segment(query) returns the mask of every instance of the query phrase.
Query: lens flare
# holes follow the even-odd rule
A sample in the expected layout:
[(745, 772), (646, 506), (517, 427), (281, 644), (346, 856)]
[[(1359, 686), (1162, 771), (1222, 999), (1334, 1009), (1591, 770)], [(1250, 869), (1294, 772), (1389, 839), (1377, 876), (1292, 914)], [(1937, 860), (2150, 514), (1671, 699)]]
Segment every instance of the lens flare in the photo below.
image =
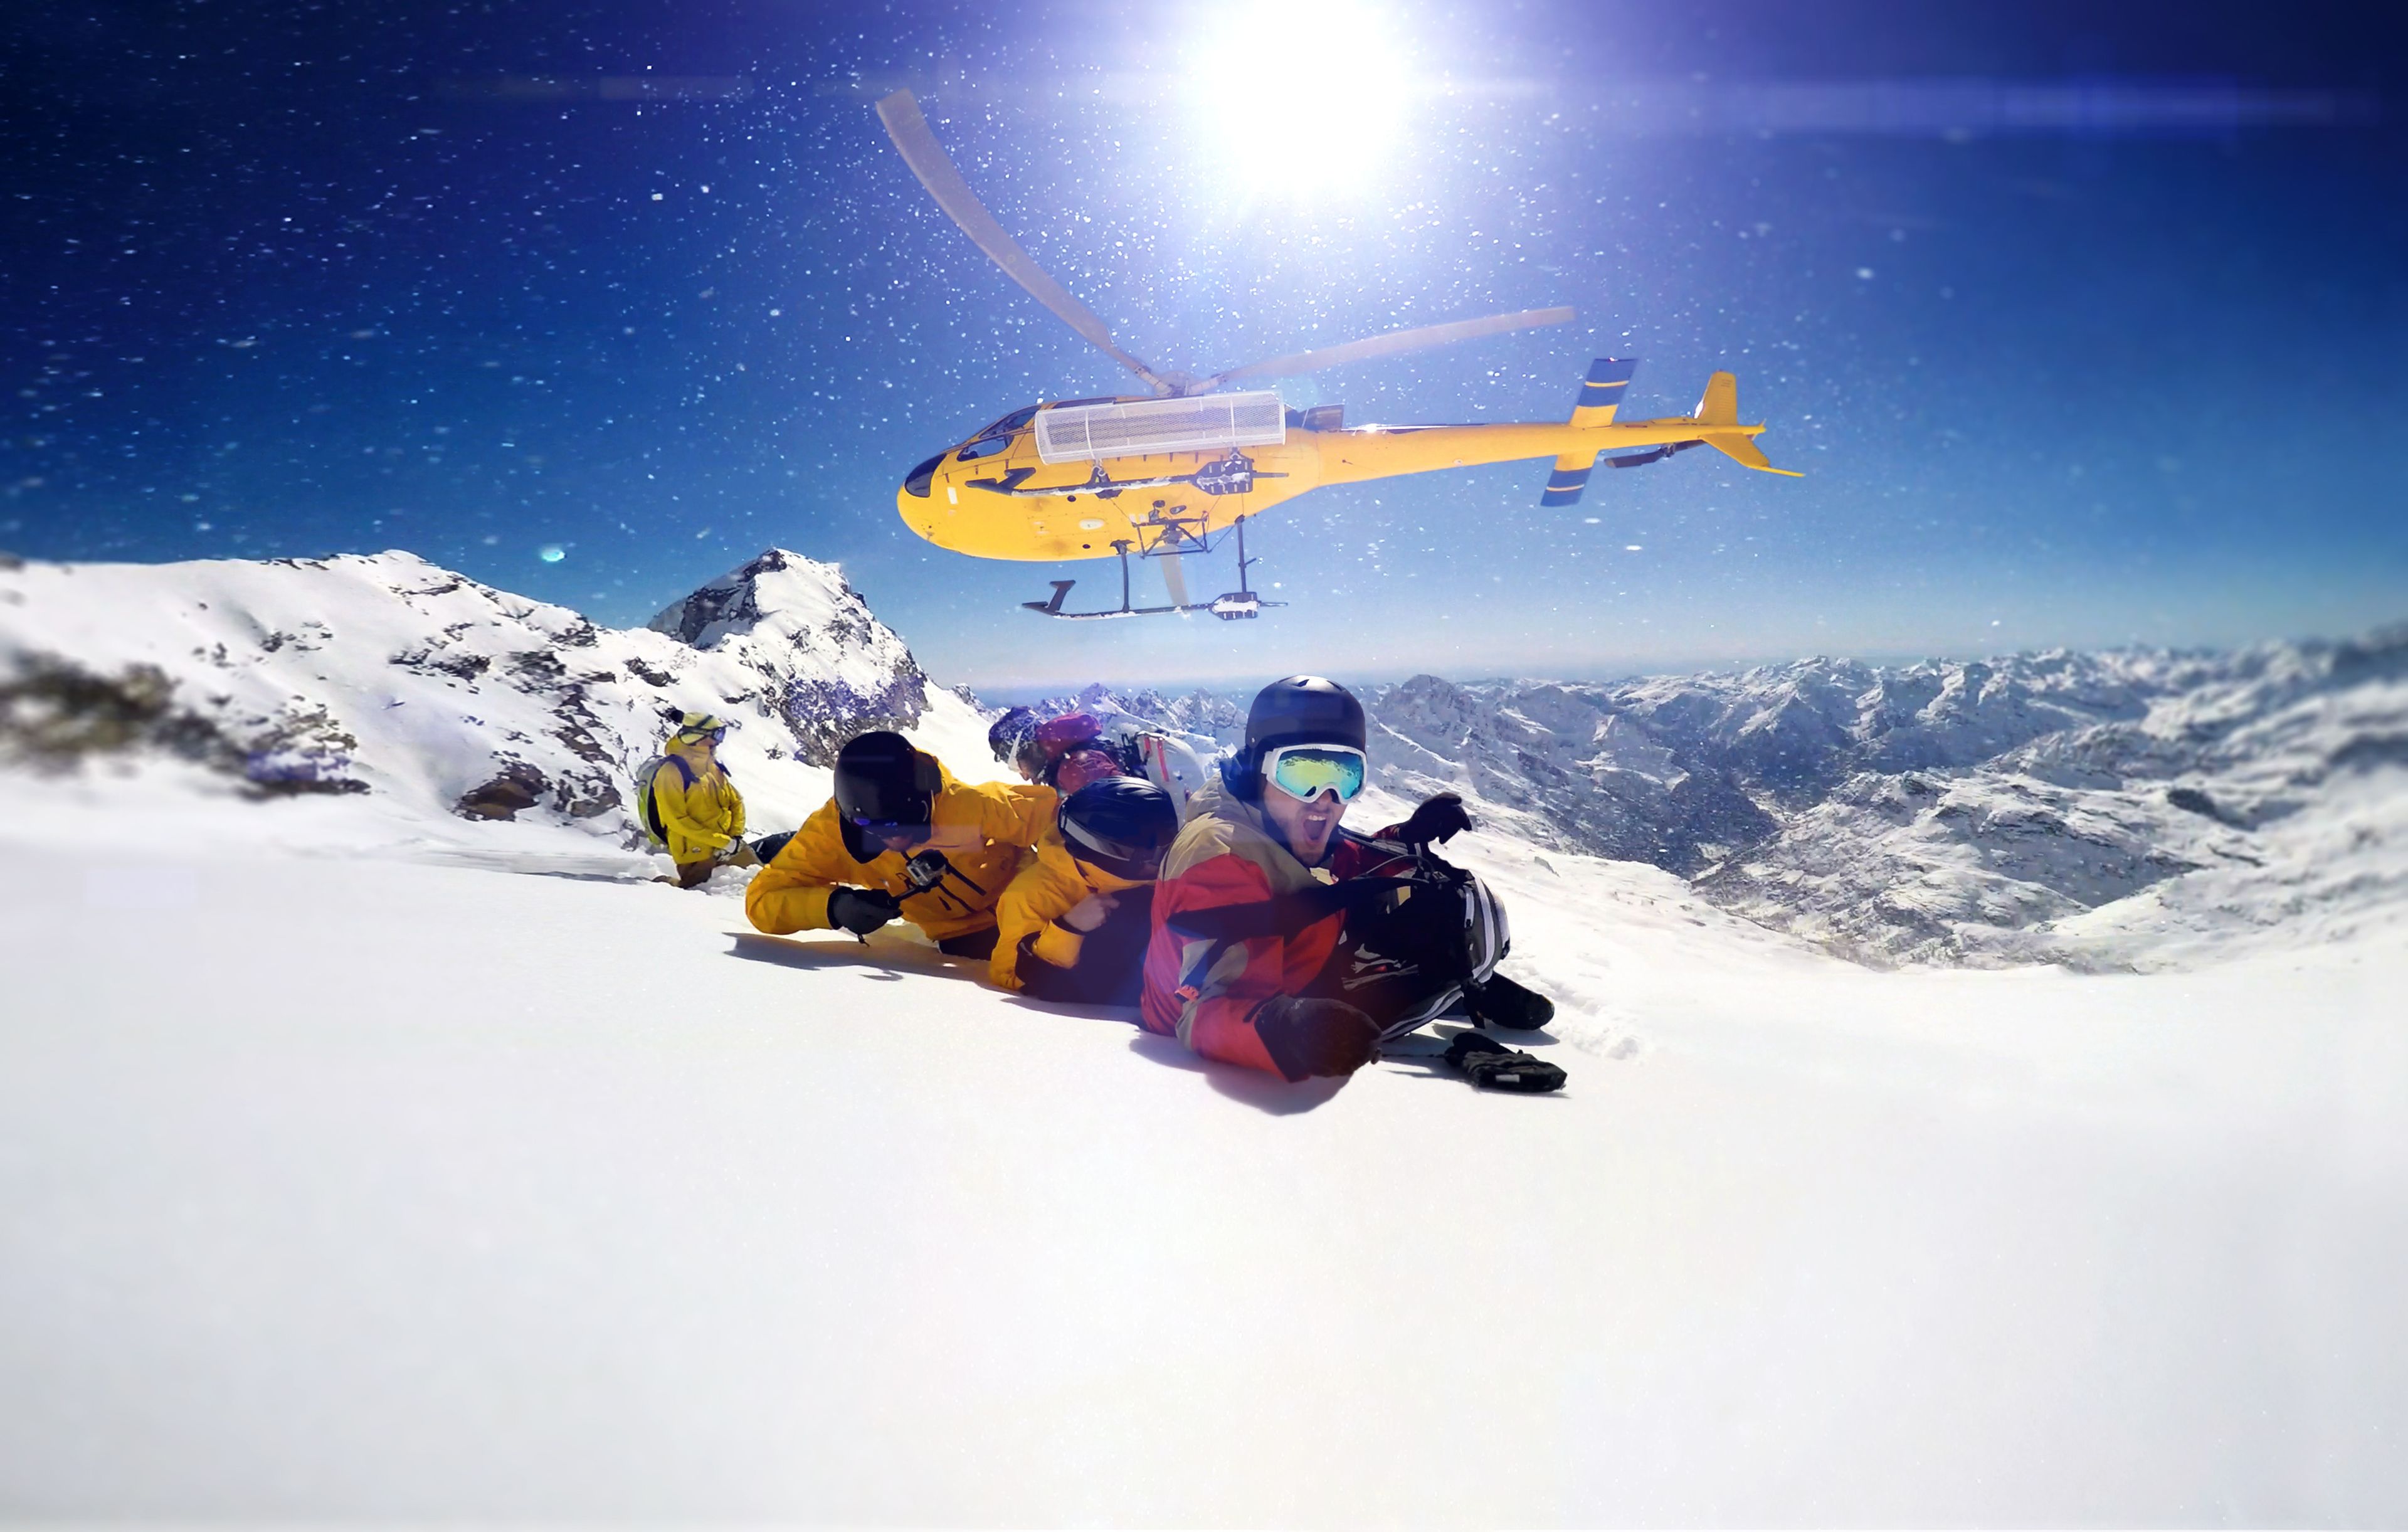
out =
[(1258, 0), (1206, 10), (1182, 56), (1186, 91), (1228, 165), (1243, 172), (1249, 185), (1298, 196), (1341, 192), (1369, 184), (1394, 161), (1406, 128), (1415, 84), (1410, 61), (1399, 43), (1394, 13), (1353, 0)]

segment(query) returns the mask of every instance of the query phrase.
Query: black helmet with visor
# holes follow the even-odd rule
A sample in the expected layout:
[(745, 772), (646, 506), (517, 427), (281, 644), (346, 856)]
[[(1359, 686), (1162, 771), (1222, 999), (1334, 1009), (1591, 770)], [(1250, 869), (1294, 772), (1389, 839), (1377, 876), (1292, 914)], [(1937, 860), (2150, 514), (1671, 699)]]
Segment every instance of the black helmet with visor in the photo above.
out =
[(1163, 858), (1181, 829), (1178, 809), (1168, 793), (1152, 781), (1125, 775), (1096, 780), (1066, 797), (1057, 819), (1066, 847), (1076, 859), (1128, 881), (1151, 881), (1158, 876)]

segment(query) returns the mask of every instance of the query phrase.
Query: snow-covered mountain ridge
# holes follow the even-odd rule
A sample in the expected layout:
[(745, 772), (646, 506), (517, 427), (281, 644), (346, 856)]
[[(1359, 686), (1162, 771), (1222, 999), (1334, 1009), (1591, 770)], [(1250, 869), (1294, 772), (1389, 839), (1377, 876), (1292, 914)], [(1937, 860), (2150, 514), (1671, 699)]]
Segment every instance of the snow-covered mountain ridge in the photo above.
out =
[(691, 709), (720, 713), (737, 724), (722, 752), (760, 824), (793, 823), (824, 799), (834, 748), (862, 728), (904, 727), (976, 772), (985, 723), (968, 701), (930, 684), (901, 638), (879, 622), (836, 567), (773, 549), (705, 586), (638, 630), (602, 629), (573, 611), (497, 591), (403, 551), (314, 560), (137, 566), (16, 563), (0, 569), (0, 756), (38, 768), (108, 761), (128, 769), (163, 756), (197, 766), (196, 782), (253, 796), (368, 795), (401, 824), (438, 825), (448, 818), (527, 821), (582, 830), (609, 845), (632, 850), (640, 837), (625, 797), (632, 770), (658, 749), (664, 713)]
[[(1464, 793), (1486, 825), (1545, 848), (1654, 864), (1723, 908), (1870, 963), (2047, 961), (2112, 968), (2187, 964), (2247, 940), (2315, 941), (2408, 910), (2408, 627), (2338, 642), (2277, 643), (2223, 654), (2069, 651), (1888, 666), (1823, 657), (1735, 673), (1595, 682), (1412, 680), (1366, 690), (1379, 784), (1405, 802), (1443, 788)], [(0, 567), (0, 765), (175, 762), (207, 790), (261, 797), (350, 796), (400, 839), (484, 854), (494, 820), (580, 833), (569, 842), (623, 858), (641, 842), (624, 797), (632, 769), (657, 748), (663, 710), (707, 709), (738, 722), (724, 752), (761, 828), (791, 826), (824, 799), (833, 750), (861, 728), (900, 726), (974, 780), (996, 774), (976, 699), (937, 687), (835, 567), (772, 549), (630, 631), (602, 629), (572, 611), (500, 592), (403, 552), (316, 561)], [(1243, 697), (1091, 688), (1049, 705), (1134, 714), (1211, 750), (1242, 734)]]
[[(1443, 788), (1464, 793), (1486, 821), (1541, 845), (1653, 864), (1683, 876), (1721, 906), (1869, 961), (2048, 961), (2116, 967), (2180, 961), (2215, 943), (2267, 931), (2307, 939), (2408, 908), (2408, 625), (2339, 642), (2272, 643), (2229, 653), (2071, 651), (1890, 666), (1824, 657), (1736, 672), (1597, 683), (1515, 680), (1455, 683), (1427, 675), (1367, 691), (1377, 780), (1406, 800)], [(1089, 688), (1083, 705), (1164, 718), (1176, 729), (1235, 740), (1243, 707), (1208, 694), (1173, 699)]]

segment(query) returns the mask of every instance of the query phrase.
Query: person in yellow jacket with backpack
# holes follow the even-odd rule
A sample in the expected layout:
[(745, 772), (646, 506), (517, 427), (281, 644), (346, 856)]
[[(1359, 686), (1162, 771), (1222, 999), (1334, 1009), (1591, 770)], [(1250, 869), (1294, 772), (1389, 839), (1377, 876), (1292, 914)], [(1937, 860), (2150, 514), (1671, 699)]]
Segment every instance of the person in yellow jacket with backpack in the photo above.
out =
[(698, 886), (721, 865), (749, 866), (753, 861), (742, 838), (746, 822), (743, 798), (714, 754), (727, 729), (725, 722), (712, 714), (687, 711), (665, 745), (663, 758), (649, 770), (644, 809), (647, 826), (663, 841), (678, 868), (675, 881), (681, 889)]
[(1151, 780), (1122, 774), (1087, 783), (1062, 800), (1054, 828), (1039, 840), (1033, 857), (1004, 892), (997, 907), (998, 941), (990, 962), (990, 978), (996, 985), (1053, 1002), (1136, 1006), (1141, 994), (1143, 959), (1150, 938), (1153, 892), (1162, 859), (1180, 833), (1180, 809), (1169, 794)]
[(1051, 788), (1032, 785), (959, 782), (934, 758), (892, 731), (872, 731), (847, 743), (837, 756), (834, 796), (793, 835), (747, 889), (746, 912), (755, 928), (773, 935), (817, 929), (844, 929), (863, 938), (897, 918), (910, 921), (951, 955), (986, 957), (996, 943), (996, 903), (1052, 823), (1057, 796)]

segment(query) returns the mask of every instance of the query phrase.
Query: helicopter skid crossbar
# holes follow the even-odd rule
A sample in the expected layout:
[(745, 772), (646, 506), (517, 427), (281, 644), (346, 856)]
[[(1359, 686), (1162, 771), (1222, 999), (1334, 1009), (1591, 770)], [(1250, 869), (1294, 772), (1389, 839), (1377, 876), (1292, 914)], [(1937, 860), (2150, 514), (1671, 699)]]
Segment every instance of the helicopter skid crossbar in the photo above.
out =
[(1097, 621), (1157, 615), (1209, 613), (1228, 621), (1256, 618), (1261, 608), (1285, 606), (1284, 602), (1263, 600), (1247, 593), (1231, 593), (1210, 602), (1137, 608), (1125, 606), (1106, 610), (1081, 612), (1061, 610), (1058, 607), (1075, 580), (1054, 581), (1057, 594), (1048, 601), (1023, 602), (1024, 608), (1054, 619), (1075, 621)]
[[(1129, 567), (1130, 543), (1124, 541), (1113, 544), (1121, 562), (1123, 599), (1119, 608), (1083, 612), (1062, 610), (1076, 580), (1052, 580), (1052, 594), (1046, 600), (1023, 602), (1023, 608), (1052, 619), (1078, 621), (1096, 621), (1145, 616), (1208, 613), (1226, 621), (1256, 619), (1264, 608), (1286, 605), (1283, 602), (1266, 600), (1249, 588), (1248, 570), (1254, 560), (1245, 555), (1242, 520), (1233, 525), (1238, 540), (1240, 588), (1205, 602), (1168, 604), (1137, 609), (1131, 602)], [(1193, 538), (1177, 551), (1209, 551), (1209, 545), (1201, 538)], [(1168, 556), (1172, 550), (1158, 547), (1140, 550), (1140, 556)]]

